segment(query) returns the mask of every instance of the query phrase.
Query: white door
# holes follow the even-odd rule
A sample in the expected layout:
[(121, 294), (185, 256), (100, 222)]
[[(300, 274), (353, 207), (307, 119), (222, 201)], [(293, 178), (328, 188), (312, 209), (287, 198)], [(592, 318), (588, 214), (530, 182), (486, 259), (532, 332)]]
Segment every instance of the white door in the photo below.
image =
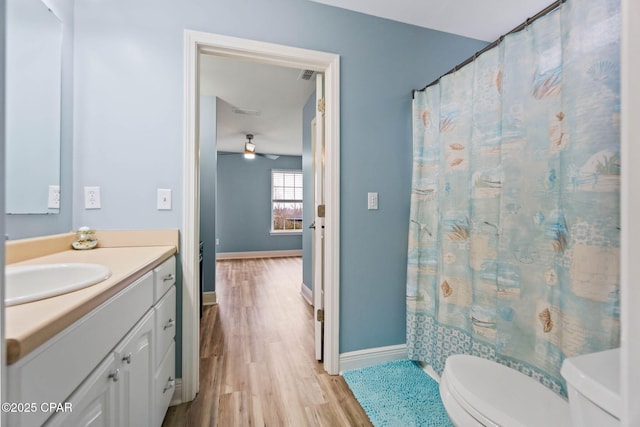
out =
[(314, 196), (314, 222), (312, 227), (313, 267), (313, 292), (315, 339), (315, 354), (317, 360), (323, 360), (324, 320), (324, 203), (324, 173), (325, 169), (324, 146), (324, 83), (322, 74), (316, 74), (316, 116), (312, 123), (313, 178)]

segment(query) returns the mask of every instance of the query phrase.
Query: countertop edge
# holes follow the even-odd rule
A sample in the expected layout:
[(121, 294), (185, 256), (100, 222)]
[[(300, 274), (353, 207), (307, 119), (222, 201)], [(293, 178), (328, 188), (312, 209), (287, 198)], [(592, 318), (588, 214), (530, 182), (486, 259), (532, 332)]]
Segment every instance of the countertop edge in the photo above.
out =
[(86, 315), (108, 301), (148, 272), (152, 270), (177, 253), (177, 248), (174, 246), (167, 246), (167, 250), (162, 254), (153, 260), (141, 265), (121, 280), (93, 297), (91, 300), (85, 302), (78, 306), (73, 306), (59, 316), (50, 318), (52, 319), (46, 326), (27, 336), (22, 338), (16, 338), (8, 337), (6, 340), (6, 350), (7, 366), (15, 363), (48, 341)]

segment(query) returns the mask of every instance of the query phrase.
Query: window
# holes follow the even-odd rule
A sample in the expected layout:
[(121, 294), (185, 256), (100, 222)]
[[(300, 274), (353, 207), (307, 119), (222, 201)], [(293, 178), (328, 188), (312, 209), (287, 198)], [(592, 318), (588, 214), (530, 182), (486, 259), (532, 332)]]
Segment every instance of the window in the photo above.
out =
[(302, 230), (303, 186), (303, 176), (302, 171), (288, 170), (272, 170), (272, 232), (298, 232)]

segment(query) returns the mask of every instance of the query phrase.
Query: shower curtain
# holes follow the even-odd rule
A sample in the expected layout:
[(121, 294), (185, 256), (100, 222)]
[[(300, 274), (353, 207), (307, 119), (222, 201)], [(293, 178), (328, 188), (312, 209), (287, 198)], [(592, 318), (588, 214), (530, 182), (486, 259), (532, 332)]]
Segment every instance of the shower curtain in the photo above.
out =
[(619, 0), (569, 0), (562, 7), (530, 24), (525, 30), (506, 36), (501, 44), (477, 57), (472, 63), (442, 78), (439, 83), (415, 94), (413, 108), (414, 153), (408, 257), (407, 300), (407, 346), (410, 359), (427, 362), (440, 374), (450, 354), (473, 354), (513, 367), (565, 396), (565, 384), (558, 370), (566, 357), (608, 349), (619, 345), (619, 255), (620, 237), (619, 200), (620, 178), (619, 113), (620, 10)]

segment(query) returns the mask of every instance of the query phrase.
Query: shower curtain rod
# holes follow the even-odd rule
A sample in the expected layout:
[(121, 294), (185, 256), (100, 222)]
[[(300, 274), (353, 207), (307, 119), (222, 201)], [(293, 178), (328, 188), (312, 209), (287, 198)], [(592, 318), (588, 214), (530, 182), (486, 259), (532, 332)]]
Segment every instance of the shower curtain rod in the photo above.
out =
[(474, 60), (485, 52), (499, 45), (503, 41), (506, 36), (523, 30), (536, 20), (555, 10), (568, 0), (557, 0), (533, 16), (527, 19), (522, 23), (507, 33), (501, 36), (496, 40), (453, 68), (442, 75), (432, 82), (428, 84), (421, 89), (413, 89), (413, 96), (415, 99), (415, 92), (419, 91), (423, 91), (439, 82), (441, 78), (457, 71)]

